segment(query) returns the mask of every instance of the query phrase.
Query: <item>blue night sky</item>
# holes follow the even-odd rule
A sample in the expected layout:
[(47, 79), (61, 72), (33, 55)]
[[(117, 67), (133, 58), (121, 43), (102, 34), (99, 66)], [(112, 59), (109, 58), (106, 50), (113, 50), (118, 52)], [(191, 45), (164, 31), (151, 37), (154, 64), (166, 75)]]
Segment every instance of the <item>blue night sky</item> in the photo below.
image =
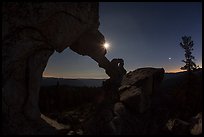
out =
[[(107, 51), (106, 57), (110, 60), (114, 58), (123, 58), (125, 62), (124, 68), (128, 71), (143, 67), (163, 67), (166, 72), (173, 72), (180, 71), (180, 67), (184, 65), (184, 63), (180, 61), (184, 58), (184, 50), (179, 45), (182, 36), (186, 35), (191, 36), (194, 43), (194, 49), (192, 54), (196, 59), (196, 64), (202, 67), (202, 3), (184, 2), (180, 3), (176, 2), (172, 3), (161, 3), (123, 2), (101, 2), (99, 7), (100, 25), (99, 29), (105, 37), (106, 41), (110, 43), (110, 47)], [(50, 58), (43, 75), (47, 76), (67, 78), (108, 78), (103, 69), (98, 67), (98, 64), (88, 56), (81, 56), (67, 48), (67, 49), (60, 53), (55, 52)]]

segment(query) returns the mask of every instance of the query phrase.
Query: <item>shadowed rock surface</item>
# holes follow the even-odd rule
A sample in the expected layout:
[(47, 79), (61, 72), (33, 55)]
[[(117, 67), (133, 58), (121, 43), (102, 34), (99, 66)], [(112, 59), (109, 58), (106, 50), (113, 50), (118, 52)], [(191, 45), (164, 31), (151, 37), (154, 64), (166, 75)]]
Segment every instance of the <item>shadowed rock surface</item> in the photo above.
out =
[[(98, 7), (98, 3), (74, 3), (62, 2), (50, 3), (14, 2), (5, 2), (2, 6), (2, 11), (3, 15), (2, 22), (2, 77), (3, 75), (2, 94), (3, 128), (3, 134), (54, 134), (55, 130), (48, 126), (46, 124), (40, 117), (40, 112), (38, 106), (38, 96), (42, 74), (47, 64), (49, 58), (53, 53), (54, 51), (61, 52), (66, 48), (69, 47), (76, 52), (82, 55), (86, 55), (90, 56), (100, 63), (101, 59), (108, 60), (105, 58), (106, 50), (102, 45), (105, 41), (104, 37), (98, 30), (99, 24)], [(85, 41), (87, 37), (93, 37), (92, 41)]]
[(123, 85), (119, 88), (120, 96), (120, 101), (124, 103), (130, 109), (136, 113), (142, 113), (146, 111), (150, 106), (151, 98), (152, 94), (155, 94), (157, 91), (162, 81), (164, 74), (164, 69), (146, 68), (141, 68), (129, 73), (123, 78), (121, 85)]
[(84, 134), (105, 135), (115, 135), (115, 134), (119, 135), (136, 134), (138, 135), (145, 134), (147, 127), (154, 124), (151, 118), (151, 112), (149, 111), (151, 106), (151, 98), (154, 93), (158, 90), (164, 74), (164, 69), (150, 68), (141, 68), (127, 74), (122, 79), (121, 85), (117, 91), (114, 92), (120, 92), (120, 100), (115, 100), (115, 102), (111, 101), (106, 98), (103, 102), (101, 102), (90, 120), (87, 120), (84, 125)]
[[(180, 84), (179, 86), (173, 82), (178, 79), (175, 78), (169, 79), (168, 83), (169, 82), (174, 84), (168, 87), (172, 89), (168, 89), (166, 81), (162, 81), (164, 76), (164, 69), (160, 68), (141, 68), (131, 72), (130, 72), (124, 76), (118, 91), (120, 95), (120, 100), (113, 102), (109, 102), (105, 100), (99, 105), (97, 110), (92, 115), (92, 119), (85, 122), (84, 127), (84, 134), (105, 135), (173, 135), (202, 135), (202, 96), (201, 98), (202, 90), (202, 79), (200, 74), (202, 74), (202, 70), (195, 71), (189, 77), (188, 73), (183, 74), (182, 77), (178, 77)], [(186, 99), (183, 103), (182, 98)], [(178, 95), (180, 95), (180, 99), (179, 100)]]

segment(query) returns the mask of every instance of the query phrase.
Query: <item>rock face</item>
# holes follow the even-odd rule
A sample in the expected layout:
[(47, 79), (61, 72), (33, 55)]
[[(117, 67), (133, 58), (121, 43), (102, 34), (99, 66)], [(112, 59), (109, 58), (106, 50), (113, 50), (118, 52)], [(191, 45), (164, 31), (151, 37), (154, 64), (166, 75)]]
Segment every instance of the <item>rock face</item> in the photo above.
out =
[(190, 119), (191, 120), (185, 121), (178, 119), (169, 119), (167, 123), (166, 124), (167, 127), (169, 131), (170, 131), (175, 135), (201, 135), (202, 133), (202, 112), (199, 113), (195, 116)]
[[(2, 20), (2, 74), (3, 78), (2, 91), (2, 96), (3, 128), (2, 127), (3, 134), (53, 134), (54, 130), (45, 123), (40, 117), (40, 112), (38, 106), (38, 95), (41, 77), (49, 58), (53, 53), (54, 51), (61, 52), (66, 48), (69, 47), (81, 55), (88, 55), (94, 58), (105, 58), (106, 50), (101, 46), (105, 41), (104, 37), (98, 30), (99, 24), (98, 7), (98, 3), (70, 3), (66, 2), (52, 3), (27, 3), (23, 2), (19, 3), (11, 2), (5, 2), (2, 6), (3, 19)], [(86, 36), (93, 36), (97, 38), (90, 42), (84, 41)], [(92, 51), (96, 51), (93, 53), (89, 53)]]
[(153, 118), (151, 118), (152, 113), (151, 112), (151, 100), (152, 96), (158, 90), (164, 74), (164, 68), (141, 68), (127, 74), (123, 77), (121, 85), (118, 90), (120, 95), (120, 101), (112, 103), (106, 101), (102, 102), (95, 113), (92, 117), (92, 119), (88, 120), (84, 126), (85, 134), (92, 134), (99, 135), (103, 134), (105, 135), (109, 134), (120, 135), (134, 134), (135, 135), (148, 134), (152, 134), (158, 131), (157, 127), (154, 127), (156, 123)]
[[(148, 129), (151, 135), (151, 131), (146, 127), (154, 125), (154, 123), (153, 118), (150, 118), (151, 113), (152, 101), (152, 97), (158, 90), (163, 78), (164, 74), (164, 69), (162, 68), (141, 68), (136, 70), (125, 75), (122, 81), (121, 86), (119, 89), (120, 97), (120, 102), (122, 103), (116, 103), (114, 107), (114, 111), (116, 115), (115, 120), (117, 120), (113, 122), (120, 123), (121, 126), (120, 126), (116, 128), (116, 132), (119, 134), (147, 134)], [(114, 124), (117, 125), (119, 124)]]
[(194, 118), (193, 116), (192, 128), (190, 129), (190, 133), (193, 135), (201, 135), (202, 133), (202, 112), (198, 113)]
[(150, 107), (151, 103), (151, 95), (158, 90), (159, 85), (162, 81), (164, 72), (164, 69), (146, 68), (141, 68), (129, 73), (123, 78), (121, 85), (123, 85), (119, 88), (120, 96), (120, 101), (124, 103), (127, 107), (136, 113), (142, 113), (144, 112)]

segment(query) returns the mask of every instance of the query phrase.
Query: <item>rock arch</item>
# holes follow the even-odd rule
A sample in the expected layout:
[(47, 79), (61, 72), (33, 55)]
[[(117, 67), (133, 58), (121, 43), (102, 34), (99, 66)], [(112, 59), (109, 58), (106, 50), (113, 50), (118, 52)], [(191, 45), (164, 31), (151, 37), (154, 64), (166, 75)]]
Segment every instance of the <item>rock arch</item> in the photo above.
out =
[(107, 64), (111, 62), (105, 57), (106, 51), (102, 45), (105, 41), (104, 37), (98, 30), (99, 24), (98, 3), (69, 3), (65, 2), (53, 3), (24, 3), (4, 2), (2, 8), (3, 13), (2, 28), (2, 38), (3, 42), (2, 47), (2, 82), (3, 80), (2, 89), (2, 100), (3, 124), (2, 131), (6, 134), (51, 134), (55, 133), (54, 129), (48, 126), (45, 122), (40, 119), (40, 112), (38, 106), (38, 95), (41, 77), (49, 58), (55, 50), (58, 52), (62, 52), (65, 48), (69, 47), (74, 51), (81, 55), (87, 55), (94, 59), (102, 68), (107, 68)]

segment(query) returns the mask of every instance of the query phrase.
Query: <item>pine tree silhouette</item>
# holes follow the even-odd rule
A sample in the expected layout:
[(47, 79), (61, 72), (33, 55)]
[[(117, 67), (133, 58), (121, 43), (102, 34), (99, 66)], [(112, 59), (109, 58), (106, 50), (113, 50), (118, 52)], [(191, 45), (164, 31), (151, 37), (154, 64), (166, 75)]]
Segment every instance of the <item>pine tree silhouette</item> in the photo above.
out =
[(185, 36), (182, 37), (182, 43), (181, 41), (180, 45), (185, 51), (185, 60), (183, 60), (181, 61), (185, 63), (185, 66), (181, 67), (182, 70), (188, 70), (186, 71), (190, 72), (195, 69), (197, 69), (197, 67), (194, 61), (192, 61), (196, 59), (194, 58), (196, 57), (192, 56), (192, 52), (190, 51), (193, 51), (193, 44), (194, 46), (193, 40), (192, 42), (190, 35), (189, 37)]

